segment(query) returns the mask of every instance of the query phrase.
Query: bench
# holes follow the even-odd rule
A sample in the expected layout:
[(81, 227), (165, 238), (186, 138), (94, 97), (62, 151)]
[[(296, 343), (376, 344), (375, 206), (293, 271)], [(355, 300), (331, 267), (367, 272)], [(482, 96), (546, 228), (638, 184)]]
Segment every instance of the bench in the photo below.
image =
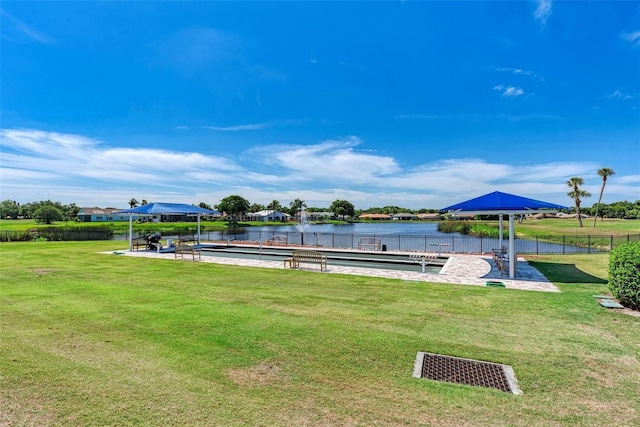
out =
[(191, 254), (193, 261), (196, 261), (196, 255), (198, 260), (201, 260), (201, 252), (200, 248), (193, 245), (188, 245), (183, 241), (179, 241), (175, 244), (174, 249), (175, 259), (179, 258), (184, 259), (184, 254)]
[(381, 250), (381, 240), (376, 238), (362, 238), (358, 243), (358, 250)]
[(197, 242), (199, 243), (197, 239), (193, 236), (189, 235), (184, 235), (186, 236), (179, 236), (178, 239), (178, 243), (186, 243)]
[(327, 257), (316, 251), (300, 250), (294, 250), (291, 257), (284, 260), (284, 267), (299, 268), (300, 263), (315, 263), (320, 264), (321, 271), (327, 270)]
[(288, 243), (288, 239), (286, 235), (274, 235), (264, 243), (271, 245), (287, 245)]
[(133, 239), (132, 240), (132, 244), (134, 249), (138, 251), (139, 251), (141, 246), (143, 248), (141, 249), (146, 249), (148, 244), (146, 237), (137, 237)]
[(145, 249), (158, 250), (163, 248), (162, 244), (158, 241), (151, 241), (149, 236), (143, 236), (141, 237), (137, 237), (132, 240), (132, 245), (135, 250), (138, 251), (142, 248), (143, 250)]
[(505, 257), (507, 253), (507, 249), (504, 245), (501, 249), (492, 249), (492, 254), (494, 261), (499, 258), (505, 258)]
[(510, 273), (509, 268), (509, 258), (507, 257), (497, 257), (493, 260), (495, 260), (496, 266), (501, 273), (501, 277), (509, 274)]

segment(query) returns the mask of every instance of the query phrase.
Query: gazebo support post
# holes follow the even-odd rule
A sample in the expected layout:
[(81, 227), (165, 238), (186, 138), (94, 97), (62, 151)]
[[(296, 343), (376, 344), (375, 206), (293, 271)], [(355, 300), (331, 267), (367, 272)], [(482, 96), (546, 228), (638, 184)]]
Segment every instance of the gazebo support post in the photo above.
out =
[(132, 252), (133, 250), (133, 240), (132, 231), (133, 229), (132, 224), (132, 220), (133, 214), (130, 213), (129, 216), (129, 251)]
[(503, 244), (503, 228), (504, 230), (503, 221), (503, 214), (500, 214), (499, 217), (499, 249), (502, 250)]
[(199, 246), (200, 244), (200, 240), (201, 236), (200, 231), (200, 214), (198, 214), (197, 217), (197, 242)]
[(514, 218), (515, 214), (511, 213), (509, 215), (509, 276), (511, 279), (515, 278), (516, 263), (515, 242), (514, 222)]

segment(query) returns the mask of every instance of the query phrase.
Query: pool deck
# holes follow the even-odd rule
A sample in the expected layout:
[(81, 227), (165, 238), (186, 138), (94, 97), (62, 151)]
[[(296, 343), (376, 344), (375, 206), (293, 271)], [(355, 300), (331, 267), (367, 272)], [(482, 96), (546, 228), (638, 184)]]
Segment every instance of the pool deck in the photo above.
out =
[[(486, 281), (503, 282), (505, 288), (512, 289), (551, 292), (561, 292), (558, 288), (537, 270), (528, 264), (524, 258), (518, 256), (517, 265), (517, 274), (515, 279), (510, 279), (506, 276), (502, 276), (500, 271), (496, 268), (490, 255), (442, 254), (450, 257), (441, 271), (437, 274), (413, 271), (390, 270), (375, 268), (333, 266), (329, 262), (328, 269), (321, 274), (341, 274), (388, 278), (402, 280), (406, 282), (423, 282), (446, 283), (463, 285), (486, 286)], [(282, 261), (272, 261), (210, 256), (203, 256), (200, 262), (253, 267), (284, 269)], [(159, 253), (151, 251), (122, 251), (117, 253), (127, 256), (132, 256), (172, 260), (176, 260), (173, 253)], [(305, 264), (297, 270), (320, 272), (318, 266), (310, 264)]]

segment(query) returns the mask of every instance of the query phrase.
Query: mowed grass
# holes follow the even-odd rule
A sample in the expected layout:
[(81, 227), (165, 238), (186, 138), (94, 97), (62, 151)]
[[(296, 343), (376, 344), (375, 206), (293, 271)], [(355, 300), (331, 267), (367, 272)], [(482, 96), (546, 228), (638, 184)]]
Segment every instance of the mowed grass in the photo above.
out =
[[(122, 248), (113, 242), (1, 243), (0, 249), (0, 425), (187, 425), (336, 426), (351, 425), (548, 426), (617, 424), (630, 426), (640, 424), (640, 319), (598, 306), (592, 295), (605, 292), (607, 255), (537, 257), (533, 262), (561, 288), (561, 294), (384, 279), (289, 270), (249, 268), (182, 261), (147, 259), (97, 253)], [(513, 367), (524, 395), (516, 396), (491, 389), (442, 383), (410, 377), (418, 350), (508, 364)]]
[(579, 227), (579, 221), (575, 218), (560, 219), (552, 218), (546, 218), (539, 220), (526, 220), (521, 223), (517, 222), (514, 224), (517, 235), (531, 237), (537, 236), (564, 235), (576, 235), (580, 236), (595, 235), (636, 235), (640, 234), (640, 219), (613, 219), (597, 220), (595, 229), (593, 226), (593, 218), (583, 218), (583, 228)]

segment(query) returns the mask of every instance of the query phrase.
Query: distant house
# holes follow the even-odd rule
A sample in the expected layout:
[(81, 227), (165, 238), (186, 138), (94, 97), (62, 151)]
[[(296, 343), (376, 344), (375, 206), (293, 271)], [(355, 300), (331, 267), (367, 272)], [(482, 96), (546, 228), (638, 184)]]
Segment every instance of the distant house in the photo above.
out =
[(442, 216), (438, 213), (421, 213), (423, 214), (418, 214), (417, 216), (419, 220), (439, 220), (441, 217)]
[[(79, 210), (77, 217), (80, 222), (108, 222), (129, 221), (130, 216), (127, 214), (113, 214), (124, 209), (112, 208), (99, 208), (95, 207), (89, 208), (84, 207)], [(160, 214), (146, 215), (132, 214), (132, 221), (140, 220), (146, 222), (193, 222), (197, 221), (197, 217), (192, 215), (174, 214)], [(207, 217), (211, 219), (219, 219), (223, 216), (220, 214)]]
[(277, 210), (263, 210), (258, 212), (250, 213), (246, 213), (246, 221), (263, 221), (265, 222), (270, 221), (280, 221), (284, 222), (289, 221), (290, 215)]
[(391, 215), (370, 213), (371, 214), (363, 214), (359, 216), (359, 219), (370, 220), (391, 220), (392, 216)]
[(531, 219), (536, 220), (547, 218), (555, 218), (556, 216), (555, 214), (539, 212), (539, 213), (528, 215), (526, 217), (527, 219)]
[(333, 213), (332, 212), (328, 212), (324, 211), (326, 212), (305, 212), (305, 214), (308, 220), (313, 221), (322, 221), (331, 219), (333, 217)]
[(405, 220), (403, 221), (411, 220), (415, 220), (418, 218), (417, 215), (410, 213), (396, 213), (398, 214), (394, 214), (392, 217), (393, 220)]
[[(84, 207), (80, 209), (77, 215), (78, 220), (81, 222), (106, 222), (129, 221), (129, 215), (125, 214), (124, 215), (116, 214), (114, 216), (114, 212), (120, 211), (123, 209), (109, 208), (99, 208), (95, 207), (89, 208)], [(138, 215), (133, 215), (133, 221), (142, 217)]]
[[(563, 216), (557, 215), (561, 218), (568, 219), (574, 219), (578, 217), (577, 213), (573, 213), (571, 214), (567, 214), (561, 215)], [(586, 218), (590, 218), (588, 215), (581, 213), (580, 217), (584, 219)], [(593, 218), (592, 216), (591, 218)]]
[[(304, 219), (307, 221), (324, 221), (332, 218), (334, 213), (330, 212), (318, 212), (304, 211)], [(289, 219), (298, 222), (301, 220), (302, 211), (297, 211), (294, 217), (292, 217)]]

